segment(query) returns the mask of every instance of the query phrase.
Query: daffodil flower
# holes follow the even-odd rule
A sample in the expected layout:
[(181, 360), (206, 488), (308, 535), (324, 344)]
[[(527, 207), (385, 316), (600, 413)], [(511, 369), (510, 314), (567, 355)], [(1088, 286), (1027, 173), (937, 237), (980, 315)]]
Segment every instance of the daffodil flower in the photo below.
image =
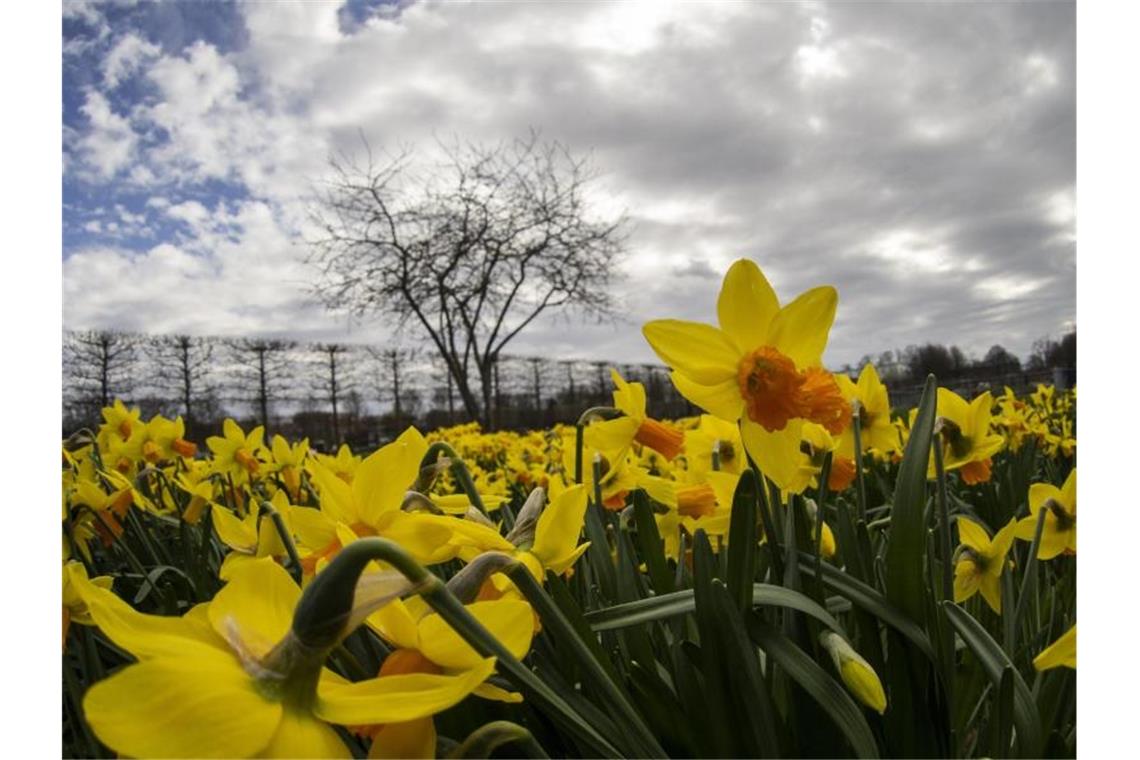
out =
[(486, 659), (457, 676), (421, 673), (387, 676), (351, 683), (316, 663), (292, 663), (279, 657), (292, 634), (293, 613), (302, 593), (283, 569), (267, 558), (241, 566), (211, 602), (198, 605), (180, 618), (140, 614), (112, 593), (87, 582), (81, 592), (95, 623), (114, 643), (137, 657), (138, 662), (91, 686), (84, 699), (84, 715), (100, 740), (121, 754), (144, 757), (351, 757), (349, 750), (329, 724), (352, 725), (402, 723), (427, 717), (456, 704), (477, 688), (493, 672), (494, 658)]
[(593, 423), (586, 430), (592, 438), (591, 447), (623, 452), (635, 441), (660, 453), (668, 460), (674, 459), (683, 449), (685, 434), (673, 427), (648, 417), (646, 410), (647, 403), (644, 386), (637, 382), (626, 382), (615, 369), (611, 369), (611, 376), (616, 388), (613, 394), (614, 406), (625, 415), (615, 419)]
[(806, 420), (822, 424), (836, 435), (850, 422), (850, 408), (833, 376), (820, 366), (837, 303), (837, 292), (830, 286), (813, 288), (782, 307), (759, 267), (749, 260), (738, 260), (727, 272), (717, 302), (719, 327), (680, 320), (655, 320), (642, 327), (645, 337), (659, 357), (674, 370), (671, 377), (679, 392), (693, 403), (729, 422), (740, 420), (744, 446), (765, 474), (783, 490), (792, 485), (798, 473), (802, 423)]
[(1035, 669), (1041, 671), (1062, 666), (1076, 670), (1077, 664), (1076, 623), (1070, 629), (1035, 657), (1033, 663)]
[(739, 475), (747, 465), (740, 434), (739, 426), (711, 415), (702, 415), (696, 428), (685, 432), (685, 456), (689, 469), (695, 473), (702, 473), (713, 469)]
[(309, 450), (309, 442), (307, 438), (296, 444), (290, 445), (286, 439), (279, 435), (274, 435), (271, 444), (271, 450), (273, 457), (273, 463), (271, 471), (278, 473), (289, 493), (290, 499), (299, 500), (301, 483), (300, 478)]
[(954, 602), (960, 603), (967, 600), (980, 591), (982, 596), (993, 611), (1000, 615), (1002, 608), (1000, 578), (1007, 562), (1006, 558), (1013, 541), (1016, 521), (1012, 520), (995, 535), (992, 541), (982, 526), (964, 517), (958, 517), (957, 524), (961, 543), (955, 553)]
[(232, 476), (237, 483), (247, 482), (252, 477), (260, 474), (264, 463), (259, 456), (262, 450), (264, 427), (260, 426), (254, 428), (247, 436), (234, 420), (227, 418), (223, 424), (224, 437), (212, 436), (205, 441), (214, 456), (213, 463), (214, 471)]
[(422, 435), (414, 428), (410, 428), (394, 441), (379, 449), (360, 463), (350, 484), (319, 463), (313, 466), (313, 481), (319, 490), (321, 510), (336, 525), (338, 548), (364, 536), (380, 536), (397, 542), (420, 562), (432, 564), (454, 558), (456, 549), (450, 542), (453, 519), (447, 517), (402, 511), (401, 507), (408, 489), (415, 481), (419, 473), (421, 461), (428, 447)]
[(1076, 514), (1076, 468), (1069, 473), (1061, 489), (1046, 483), (1035, 483), (1030, 486), (1028, 498), (1030, 515), (1017, 523), (1015, 536), (1020, 539), (1032, 541), (1035, 536), (1038, 514), (1042, 509), (1046, 510), (1040, 543), (1038, 547), (1037, 558), (1045, 560), (1054, 558), (1063, 552), (1075, 553), (1077, 537)]
[[(991, 457), (1000, 451), (1004, 444), (1003, 436), (991, 432), (993, 400), (988, 390), (969, 403), (948, 389), (939, 387), (937, 393), (937, 403), (934, 445), (941, 446), (944, 469), (948, 472), (958, 469), (964, 483), (971, 485), (989, 481), (991, 474)], [(927, 478), (934, 479), (937, 473), (933, 450), (929, 459)]]
[[(859, 418), (861, 443), (863, 452), (875, 450), (884, 455), (890, 454), (898, 449), (898, 434), (891, 420), (891, 409), (887, 387), (882, 382), (873, 364), (867, 363), (860, 372), (857, 382), (852, 382), (845, 374), (835, 376), (845, 397)], [(840, 446), (854, 452), (854, 430), (852, 425), (842, 432)]]

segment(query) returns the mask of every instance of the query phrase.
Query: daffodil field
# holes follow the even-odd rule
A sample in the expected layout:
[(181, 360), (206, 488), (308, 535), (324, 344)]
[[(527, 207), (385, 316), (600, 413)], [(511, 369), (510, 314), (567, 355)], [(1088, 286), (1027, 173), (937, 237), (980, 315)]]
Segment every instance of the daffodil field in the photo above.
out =
[(181, 419), (149, 419), (120, 402), (103, 410), (102, 426), (63, 441), (63, 749), (72, 757), (1075, 757), (1076, 748), (1076, 393), (1043, 386), (1020, 397), (1008, 388), (965, 399), (930, 377), (915, 409), (894, 408), (872, 364), (853, 379), (820, 366), (838, 304), (835, 288), (817, 287), (782, 305), (758, 266), (743, 259), (728, 269), (716, 306), (718, 326), (662, 318), (642, 328), (680, 393), (706, 413), (674, 422), (648, 417), (644, 387), (613, 372), (613, 406), (583, 409), (578, 424), (525, 433), (483, 432), (474, 424), (422, 433), (412, 428), (374, 452), (326, 454), (230, 420), (206, 441), (186, 441)]

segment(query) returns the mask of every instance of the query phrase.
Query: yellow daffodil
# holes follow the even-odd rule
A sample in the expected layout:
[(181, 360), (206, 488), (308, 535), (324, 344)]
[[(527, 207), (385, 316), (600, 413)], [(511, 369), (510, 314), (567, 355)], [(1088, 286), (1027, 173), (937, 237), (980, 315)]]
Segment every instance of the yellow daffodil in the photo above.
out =
[(336, 455), (332, 456), (317, 452), (314, 461), (329, 470), (339, 478), (346, 483), (351, 484), (355, 476), (356, 470), (362, 461), (362, 457), (353, 454), (348, 444), (342, 444), (339, 448)]
[(835, 289), (829, 286), (813, 288), (782, 307), (759, 267), (749, 260), (739, 260), (727, 271), (717, 303), (719, 327), (677, 320), (655, 320), (642, 327), (645, 337), (659, 357), (673, 369), (672, 378), (679, 392), (693, 403), (729, 422), (741, 421), (743, 445), (764, 473), (784, 490), (793, 483), (798, 473), (802, 422), (815, 421), (837, 435), (849, 423), (851, 410), (832, 375), (819, 366), (838, 302)]
[(1076, 514), (1076, 468), (1069, 473), (1061, 489), (1046, 483), (1035, 483), (1030, 486), (1028, 498), (1030, 515), (1018, 522), (1015, 534), (1017, 538), (1032, 541), (1034, 537), (1039, 513), (1043, 508), (1047, 511), (1037, 554), (1037, 559), (1051, 559), (1064, 552), (1075, 554), (1077, 537)]
[(1000, 578), (1007, 562), (1006, 557), (1013, 541), (1016, 521), (1012, 520), (995, 535), (992, 541), (982, 526), (964, 517), (958, 517), (957, 524), (961, 543), (955, 554), (954, 601), (960, 603), (967, 600), (980, 591), (984, 599), (995, 613), (1001, 614), (1002, 606)]
[(491, 674), (495, 661), (487, 659), (458, 676), (420, 673), (380, 677), (351, 683), (315, 663), (299, 668), (279, 656), (288, 649), (294, 610), (302, 593), (284, 570), (268, 558), (242, 566), (211, 602), (199, 605), (178, 619), (139, 613), (110, 592), (87, 583), (81, 592), (95, 623), (113, 642), (140, 660), (90, 687), (82, 703), (87, 720), (100, 740), (121, 754), (140, 757), (351, 757), (350, 751), (329, 724), (350, 725), (402, 723), (430, 716), (461, 701)]
[[(991, 394), (987, 391), (968, 403), (961, 397), (946, 388), (938, 388), (935, 433), (935, 444), (942, 447), (943, 465), (946, 471), (958, 470), (964, 483), (971, 485), (989, 481), (991, 474), (991, 457), (1002, 449), (1004, 442), (1003, 436), (991, 432), (992, 410), (993, 403)], [(936, 463), (933, 450), (928, 465), (928, 478), (936, 478)]]
[(301, 482), (300, 478), (309, 450), (309, 442), (307, 438), (296, 444), (290, 445), (286, 439), (279, 435), (274, 435), (271, 444), (271, 450), (273, 457), (273, 464), (270, 470), (279, 474), (283, 483), (288, 490), (290, 498), (295, 500), (299, 499)]
[(313, 466), (313, 480), (319, 491), (322, 512), (337, 525), (337, 544), (329, 553), (362, 536), (380, 536), (396, 541), (419, 561), (429, 565), (454, 558), (456, 549), (450, 542), (452, 519), (447, 517), (407, 512), (401, 509), (407, 492), (419, 475), (421, 461), (428, 447), (422, 435), (414, 428), (409, 428), (399, 438), (374, 452), (361, 463), (349, 484), (334, 472), (319, 464)]
[(699, 423), (696, 428), (685, 432), (685, 451), (689, 469), (698, 473), (712, 470), (715, 456), (715, 469), (739, 475), (747, 465), (740, 434), (739, 426), (711, 415), (701, 415)]
[(1076, 623), (1069, 630), (1034, 658), (1033, 663), (1035, 669), (1041, 671), (1062, 666), (1076, 670), (1077, 664)]
[(247, 436), (234, 420), (227, 418), (223, 424), (224, 437), (212, 436), (205, 441), (214, 456), (213, 463), (214, 471), (231, 476), (238, 483), (248, 482), (249, 478), (260, 475), (265, 462), (260, 458), (265, 427), (259, 426), (253, 429)]
[[(874, 365), (867, 363), (861, 371), (857, 382), (852, 382), (846, 375), (836, 375), (836, 379), (845, 397), (851, 404), (860, 421), (860, 433), (863, 452), (875, 450), (885, 455), (898, 450), (898, 433), (891, 420), (891, 408), (887, 389), (880, 379)], [(854, 450), (854, 427), (849, 427), (842, 434), (843, 443), (849, 444), (850, 451)]]
[(684, 442), (684, 434), (674, 427), (648, 417), (646, 411), (646, 393), (643, 385), (637, 382), (627, 383), (615, 369), (611, 369), (611, 376), (616, 388), (613, 394), (614, 406), (625, 415), (616, 419), (591, 424), (588, 429), (593, 438), (593, 448), (623, 451), (635, 441), (660, 453), (668, 460), (672, 460), (681, 452)]

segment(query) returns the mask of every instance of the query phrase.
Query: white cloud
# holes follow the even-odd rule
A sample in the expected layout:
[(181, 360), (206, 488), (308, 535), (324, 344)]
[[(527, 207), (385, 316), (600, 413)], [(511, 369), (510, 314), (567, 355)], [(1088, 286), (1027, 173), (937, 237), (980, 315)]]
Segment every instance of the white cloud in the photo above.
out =
[(132, 33), (128, 33), (121, 38), (103, 60), (102, 70), (104, 85), (109, 88), (115, 88), (123, 80), (134, 73), (148, 61), (157, 57), (161, 51), (159, 47)]
[[(151, 275), (170, 285), (171, 293), (134, 294), (123, 279), (68, 291), (70, 320), (162, 314), (162, 323), (220, 333), (292, 328), (299, 336), (336, 335), (346, 328), (304, 301), (304, 195), (338, 149), (361, 155), (361, 130), (377, 152), (411, 142), (430, 153), (434, 135), (496, 141), (523, 134), (534, 125), (580, 152), (591, 150), (604, 177), (592, 199), (605, 215), (627, 208), (635, 225), (624, 270), (637, 278), (619, 290), (632, 324), (620, 331), (540, 324), (519, 350), (582, 332), (584, 351), (650, 359), (635, 323), (652, 315), (711, 319), (718, 281), (700, 277), (740, 256), (754, 257), (786, 298), (824, 281), (840, 286), (841, 307), (829, 358), (843, 360), (920, 340), (990, 344), (995, 330), (1035, 337), (1033, 324), (1071, 318), (1073, 141), (1072, 10), (1057, 3), (986, 6), (713, 3), (497, 4), (420, 2), (341, 34), (331, 3), (243, 4), (249, 46), (227, 54), (201, 41), (176, 54), (155, 56), (138, 44), (102, 64), (109, 84), (140, 71), (157, 95), (120, 116), (97, 91), (88, 96), (84, 129), (64, 139), (80, 148), (67, 171), (85, 170), (95, 183), (129, 181), (150, 191), (151, 218), (181, 221), (170, 242), (183, 257), (155, 247), (135, 256), (107, 248), (70, 252), (65, 277), (95, 277), (89, 269), (103, 262), (114, 272)], [(223, 201), (199, 192), (212, 179), (244, 189)]]
[(87, 90), (85, 103), (80, 109), (89, 122), (89, 129), (78, 142), (85, 167), (94, 171), (100, 179), (107, 180), (112, 178), (133, 159), (137, 141), (137, 137), (127, 119), (113, 111), (109, 102), (102, 94), (94, 90)]

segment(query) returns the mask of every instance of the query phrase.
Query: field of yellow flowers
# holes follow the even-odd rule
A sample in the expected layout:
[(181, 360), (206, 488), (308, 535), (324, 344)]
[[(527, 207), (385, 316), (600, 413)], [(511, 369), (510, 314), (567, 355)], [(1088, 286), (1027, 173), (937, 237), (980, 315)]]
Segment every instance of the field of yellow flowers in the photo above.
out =
[(1076, 549), (1075, 394), (1040, 385), (1034, 393), (961, 397), (930, 378), (916, 409), (894, 409), (872, 365), (853, 380), (820, 366), (838, 300), (833, 287), (814, 288), (782, 306), (759, 268), (740, 260), (726, 274), (717, 305), (718, 326), (663, 319), (642, 328), (681, 393), (707, 414), (671, 422), (647, 417), (644, 388), (613, 373), (613, 406), (584, 410), (578, 424), (522, 434), (460, 426), (424, 434), (413, 428), (366, 457), (342, 447), (335, 457), (227, 420), (219, 436), (189, 442), (180, 419), (144, 419), (119, 401), (103, 411), (103, 425), (63, 443), (63, 745), (65, 757), (705, 757), (714, 756), (1075, 757)]

